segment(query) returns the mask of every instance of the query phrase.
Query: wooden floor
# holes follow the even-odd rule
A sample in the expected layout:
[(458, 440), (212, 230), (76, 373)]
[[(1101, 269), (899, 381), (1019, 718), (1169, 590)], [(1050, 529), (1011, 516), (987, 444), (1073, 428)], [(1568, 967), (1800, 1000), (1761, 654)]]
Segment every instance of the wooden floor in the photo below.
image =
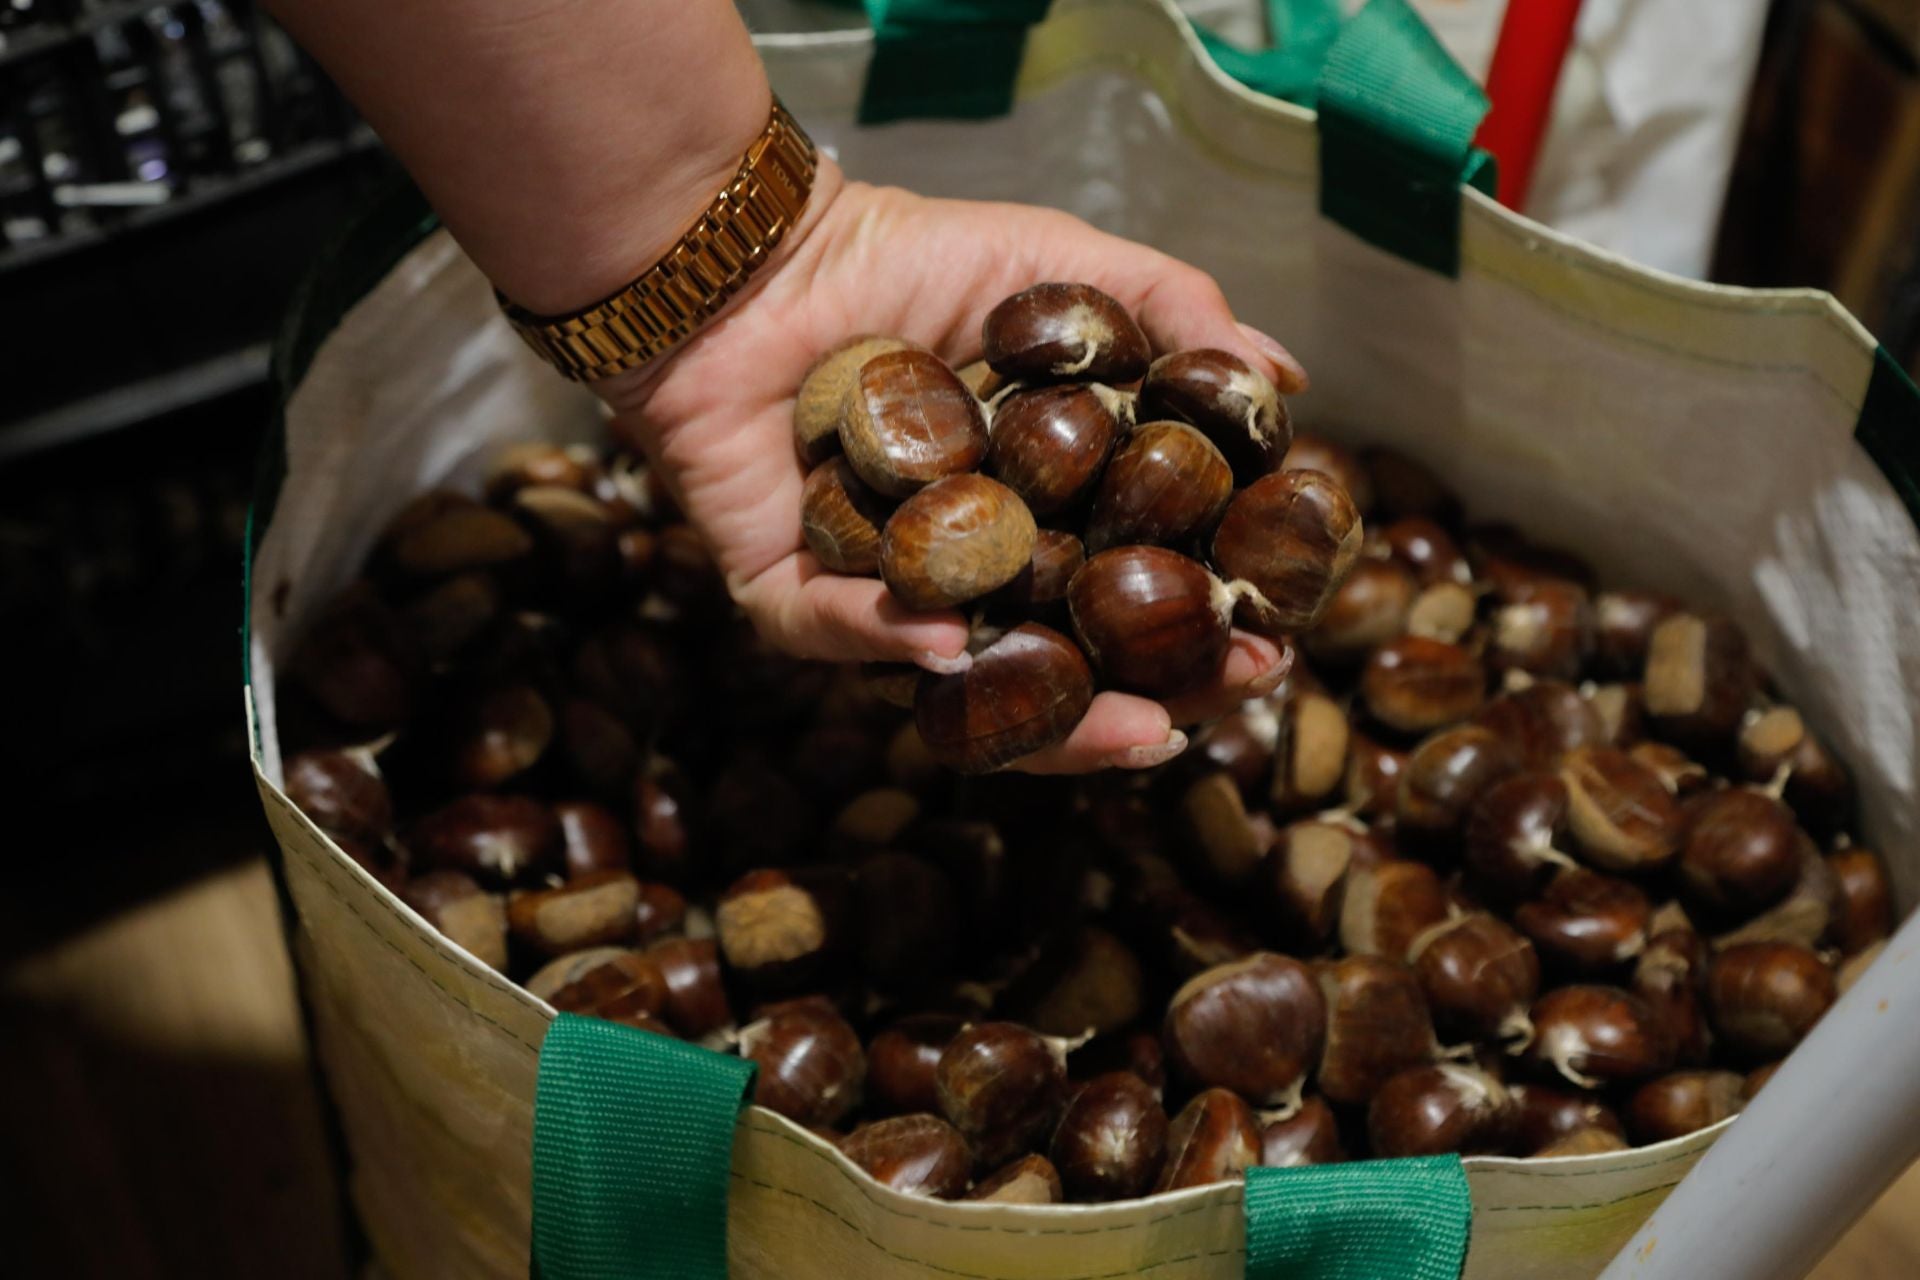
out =
[[(0, 1226), (9, 1249), (4, 1275), (68, 1277), (343, 1280), (348, 1254), (269, 879), (264, 864), (255, 860), (104, 920), (19, 960), (0, 976), (0, 1097), (6, 1098), (0, 1157), (14, 1189), (0, 1200)], [(1814, 1274), (1815, 1280), (1911, 1280), (1920, 1274), (1920, 1170), (1918, 1165), (1862, 1218)]]

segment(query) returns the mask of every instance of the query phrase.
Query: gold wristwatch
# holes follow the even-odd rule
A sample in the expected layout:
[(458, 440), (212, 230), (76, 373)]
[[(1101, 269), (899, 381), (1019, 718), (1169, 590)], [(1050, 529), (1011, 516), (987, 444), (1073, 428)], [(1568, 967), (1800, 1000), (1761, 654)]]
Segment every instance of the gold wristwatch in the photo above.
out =
[(813, 143), (776, 98), (766, 128), (746, 152), (736, 176), (673, 248), (634, 282), (603, 301), (563, 317), (537, 315), (497, 294), (501, 307), (519, 335), (538, 354), (572, 380), (594, 380), (635, 368), (686, 339), (740, 290), (797, 221), (809, 197), (818, 161)]

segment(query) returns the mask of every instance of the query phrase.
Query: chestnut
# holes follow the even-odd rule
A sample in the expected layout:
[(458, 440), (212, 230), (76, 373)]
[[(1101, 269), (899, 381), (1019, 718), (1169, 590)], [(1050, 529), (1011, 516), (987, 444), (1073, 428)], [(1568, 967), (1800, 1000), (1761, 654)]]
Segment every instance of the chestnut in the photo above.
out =
[[(1507, 1086), (1511, 1107), (1512, 1133), (1515, 1149), (1521, 1155), (1542, 1155), (1545, 1148), (1580, 1134), (1598, 1132), (1624, 1140), (1625, 1130), (1619, 1118), (1608, 1105), (1590, 1096), (1535, 1083), (1517, 1082)], [(1558, 1154), (1582, 1154), (1586, 1152), (1562, 1151)]]
[(1304, 1100), (1300, 1110), (1292, 1117), (1267, 1124), (1262, 1132), (1259, 1164), (1266, 1167), (1286, 1168), (1345, 1162), (1348, 1158), (1333, 1111), (1321, 1097), (1311, 1096)]
[(1611, 747), (1587, 746), (1574, 749), (1563, 756), (1559, 773), (1568, 794), (1568, 822), (1579, 855), (1588, 863), (1604, 871), (1630, 873), (1653, 871), (1669, 863), (1679, 851), (1683, 822), (1681, 810), (1656, 773), (1627, 754)]
[(970, 1180), (972, 1157), (967, 1142), (952, 1126), (932, 1114), (909, 1114), (873, 1121), (860, 1125), (838, 1143), (841, 1152), (882, 1185), (904, 1194), (953, 1200), (965, 1192)]
[(1521, 769), (1521, 757), (1508, 740), (1481, 726), (1463, 724), (1431, 733), (1412, 750), (1400, 779), (1396, 802), (1397, 832), (1435, 842), (1453, 840), (1460, 832), (1474, 803), (1492, 786)]
[(882, 579), (904, 607), (916, 610), (944, 609), (984, 595), (1010, 583), (1029, 565), (1037, 537), (1033, 518), (1018, 497), (1004, 485), (980, 475), (961, 474), (933, 482), (901, 504), (886, 523), (880, 546), (879, 568)]
[(1586, 591), (1574, 583), (1550, 579), (1525, 584), (1514, 591), (1510, 599), (1493, 611), (1487, 649), (1488, 664), (1497, 672), (1518, 671), (1563, 680), (1576, 678), (1583, 670), (1592, 642), (1592, 619)]
[(909, 663), (863, 663), (860, 668), (862, 680), (873, 695), (887, 705), (901, 709), (912, 710), (921, 669)]
[(1095, 554), (1110, 547), (1132, 544), (1179, 545), (1206, 534), (1219, 520), (1233, 491), (1233, 476), (1224, 457), (1208, 438), (1193, 428), (1177, 422), (1151, 422), (1138, 425), (1114, 452), (1096, 489), (1086, 532), (1086, 547)]
[(1347, 878), (1354, 863), (1356, 837), (1348, 827), (1338, 822), (1309, 820), (1284, 827), (1264, 862), (1264, 874), (1275, 911), (1275, 939), (1300, 954), (1321, 951), (1331, 942), (1338, 927)]
[(639, 747), (632, 732), (618, 715), (588, 697), (571, 697), (562, 704), (560, 719), (561, 748), (573, 774), (594, 794), (614, 794), (627, 785), (639, 760)]
[(1436, 1023), (1447, 1036), (1460, 1040), (1524, 1043), (1533, 1033), (1528, 1013), (1539, 992), (1541, 975), (1539, 961), (1531, 941), (1499, 919), (1485, 912), (1471, 912), (1430, 927), (1410, 945), (1408, 959)]
[(1530, 541), (1510, 524), (1492, 522), (1468, 526), (1462, 531), (1466, 549), (1478, 579), (1486, 584), (1495, 598), (1503, 603), (1515, 601), (1540, 584), (1556, 581), (1569, 583), (1591, 591), (1596, 578), (1590, 565), (1570, 552)]
[(1730, 788), (1700, 794), (1687, 802), (1685, 836), (1679, 864), (1680, 882), (1690, 900), (1714, 913), (1744, 919), (1779, 902), (1793, 887), (1799, 875), (1804, 837), (1786, 806), (1762, 792), (1745, 788)]
[(1307, 433), (1295, 433), (1291, 447), (1280, 462), (1282, 470), (1312, 470), (1331, 476), (1340, 487), (1348, 493), (1358, 511), (1364, 515), (1371, 515), (1376, 507), (1371, 479), (1359, 458), (1353, 451), (1327, 438)]
[(1139, 389), (1142, 417), (1176, 420), (1194, 425), (1216, 445), (1231, 464), (1237, 482), (1247, 483), (1277, 469), (1293, 441), (1288, 409), (1269, 380), (1239, 357), (1220, 349), (1202, 348), (1169, 353), (1153, 361)]
[(377, 555), (381, 561), (404, 575), (431, 577), (505, 565), (526, 558), (533, 549), (533, 538), (513, 519), (466, 496), (445, 491), (430, 491), (412, 500), (393, 519), (383, 533)]
[(987, 465), (996, 478), (1018, 495), (1036, 517), (1048, 517), (1068, 507), (1095, 486), (1128, 420), (1129, 407), (1124, 396), (1102, 385), (1044, 386), (1011, 393), (994, 407)]
[(1372, 447), (1362, 451), (1362, 460), (1369, 476), (1376, 502), (1382, 514), (1391, 520), (1423, 516), (1442, 525), (1456, 524), (1461, 508), (1458, 500), (1425, 464), (1398, 450), (1386, 447)]
[(1357, 745), (1345, 711), (1330, 696), (1308, 689), (1298, 689), (1272, 710), (1273, 736), (1273, 769), (1269, 798), (1276, 812), (1295, 812), (1324, 807), (1347, 778), (1350, 745)]
[(385, 781), (371, 752), (364, 749), (344, 750), (310, 750), (289, 757), (284, 765), (284, 788), (288, 798), (324, 832), (372, 843), (383, 842), (392, 831), (393, 806)]
[(1086, 659), (1070, 639), (1049, 627), (1029, 621), (1000, 634), (978, 629), (974, 635), (973, 662), (967, 671), (951, 675), (924, 674), (915, 697), (915, 724), (927, 749), (937, 762), (960, 773), (988, 773), (1065, 739), (1084, 716), (1093, 698), (1093, 675)]
[(1466, 557), (1451, 534), (1435, 520), (1422, 516), (1408, 516), (1387, 522), (1380, 530), (1381, 539), (1391, 557), (1412, 571), (1421, 587), (1428, 588), (1444, 585), (1462, 589), (1472, 586), (1472, 573)]
[(688, 906), (685, 897), (671, 886), (657, 882), (642, 882), (639, 887), (639, 896), (635, 914), (635, 940), (644, 944), (682, 931), (686, 923)]
[(635, 733), (648, 736), (673, 715), (686, 676), (677, 653), (669, 646), (665, 633), (649, 625), (621, 622), (597, 630), (582, 642), (573, 658), (573, 676), (579, 692), (620, 717)]
[(682, 878), (689, 870), (692, 852), (687, 819), (678, 790), (682, 784), (675, 770), (663, 761), (657, 759), (636, 772), (632, 784), (632, 814), (637, 867), (645, 874), (668, 879)]
[(627, 951), (615, 951), (600, 958), (597, 952), (582, 952), (554, 961), (555, 966), (572, 961), (549, 978), (555, 985), (547, 998), (556, 1010), (605, 1019), (660, 1033), (673, 1034), (659, 1018), (665, 1003), (665, 980), (658, 966), (646, 955)]
[[(789, 864), (801, 860), (820, 829), (811, 798), (760, 755), (740, 751), (708, 783), (702, 821), (697, 827), (701, 847), (689, 850), (703, 866), (716, 868), (724, 875), (740, 875), (752, 869)], [(647, 873), (645, 829), (640, 830), (642, 873)]]
[(628, 834), (620, 819), (602, 805), (586, 801), (571, 801), (554, 804), (552, 811), (560, 830), (564, 873), (569, 879), (593, 872), (628, 869), (631, 860)]
[(1110, 549), (1092, 556), (1071, 581), (1068, 599), (1074, 629), (1089, 660), (1114, 685), (1153, 697), (1166, 697), (1191, 690), (1218, 676), (1228, 648), (1232, 600), (1224, 586), (1196, 561), (1160, 547), (1133, 546)]
[(1853, 987), (1879, 959), (1886, 947), (1886, 939), (1872, 943), (1845, 959), (1838, 968), (1836, 974), (1836, 993), (1842, 996)]
[(1263, 634), (1292, 634), (1307, 631), (1318, 623), (1357, 560), (1365, 537), (1359, 514), (1348, 494), (1329, 476), (1315, 471), (1282, 471), (1263, 476), (1232, 496), (1212, 538), (1212, 563), (1227, 577), (1249, 584), (1258, 594), (1249, 601), (1247, 624)]
[(733, 1014), (722, 980), (717, 943), (711, 938), (670, 937), (653, 943), (643, 953), (658, 966), (667, 987), (664, 1015), (674, 1027), (689, 1038), (701, 1038), (720, 1031), (733, 1023)]
[(1164, 1047), (1158, 1035), (1151, 1030), (1098, 1036), (1070, 1054), (1068, 1061), (1069, 1075), (1076, 1080), (1084, 1080), (1113, 1071), (1126, 1071), (1136, 1076), (1150, 1088), (1157, 1099), (1163, 1096), (1167, 1079)]
[(613, 944), (631, 939), (637, 927), (639, 883), (627, 870), (595, 870), (571, 878), (563, 885), (549, 889), (516, 891), (507, 899), (508, 926), (515, 940), (538, 954), (552, 956), (589, 947)]
[(984, 359), (995, 372), (1008, 379), (1043, 380), (1060, 379), (1117, 384), (1138, 380), (1147, 370), (1151, 353), (1145, 335), (1126, 309), (1112, 297), (1088, 284), (1049, 282), (1034, 285), (1001, 301), (986, 315), (982, 329)]
[(1591, 662), (1597, 674), (1618, 678), (1637, 677), (1644, 668), (1653, 631), (1662, 620), (1680, 609), (1679, 602), (1658, 593), (1626, 590), (1611, 590), (1598, 593), (1593, 600), (1594, 641)]
[(1190, 978), (1171, 998), (1162, 1034), (1172, 1060), (1184, 1076), (1201, 1086), (1227, 1088), (1261, 1107), (1296, 1108), (1307, 1076), (1317, 1062), (1326, 1036), (1326, 1005), (1315, 979), (1301, 962), (1269, 952), (1260, 952), (1210, 969)]
[(936, 1068), (935, 1083), (940, 1112), (972, 1142), (978, 1166), (994, 1168), (1024, 1153), (1043, 1140), (1057, 1113), (1065, 1078), (1064, 1049), (1028, 1028), (1009, 1022), (984, 1022), (965, 1028), (948, 1043)]
[(1531, 1010), (1536, 1037), (1526, 1051), (1527, 1060), (1539, 1067), (1555, 1069), (1562, 1077), (1583, 1088), (1640, 1080), (1662, 1073), (1672, 1065), (1673, 1049), (1659, 1020), (1647, 1003), (1621, 988), (1600, 985), (1568, 985), (1545, 993)]
[(1237, 709), (1200, 727), (1192, 736), (1193, 746), (1186, 759), (1195, 764), (1215, 768), (1229, 777), (1247, 802), (1262, 804), (1271, 778), (1278, 735), (1278, 718), (1266, 699), (1253, 699)]
[(878, 787), (853, 796), (833, 818), (829, 828), (829, 843), (851, 859), (895, 846), (921, 817), (921, 801), (912, 792), (892, 787)]
[(871, 1105), (880, 1112), (904, 1114), (939, 1110), (935, 1076), (940, 1056), (964, 1025), (960, 1016), (928, 1012), (904, 1018), (874, 1036), (867, 1046), (868, 1071), (866, 1092)]
[(463, 789), (481, 789), (499, 787), (537, 764), (555, 737), (555, 720), (547, 701), (535, 690), (523, 684), (511, 684), (486, 691), (460, 715), (454, 729), (450, 771), (454, 782)]
[(421, 655), (402, 623), (364, 582), (348, 588), (328, 603), (310, 625), (289, 659), (289, 676), (324, 712), (348, 728), (376, 733), (399, 727), (412, 714), (421, 676)]
[(992, 594), (985, 602), (990, 611), (1003, 611), (1017, 615), (1035, 613), (1050, 619), (1063, 613), (1071, 579), (1086, 561), (1086, 549), (1080, 538), (1064, 531), (1042, 528), (1037, 530), (1034, 549), (1028, 566), (1008, 584)]
[(1549, 966), (1574, 974), (1600, 973), (1635, 959), (1645, 946), (1651, 906), (1643, 892), (1631, 882), (1579, 868), (1559, 872), (1538, 897), (1519, 906), (1513, 914), (1513, 924), (1533, 942)]
[(1049, 1154), (1069, 1200), (1099, 1202), (1133, 1198), (1145, 1193), (1158, 1175), (1165, 1153), (1169, 1122), (1156, 1094), (1145, 1082), (1129, 1072), (1113, 1072), (1095, 1077), (1078, 1087), (1062, 1113), (1053, 1134)]
[(802, 532), (808, 547), (828, 571), (841, 574), (872, 576), (879, 572), (883, 529), (890, 515), (890, 506), (862, 481), (844, 457), (832, 457), (809, 473), (802, 489)]
[(457, 799), (420, 819), (411, 830), (408, 846), (416, 863), (428, 868), (460, 870), (491, 886), (529, 881), (555, 866), (561, 852), (560, 826), (549, 808), (530, 797), (471, 794)]
[[(602, 965), (613, 964), (638, 977), (645, 978), (644, 965), (628, 969), (623, 958), (637, 954), (627, 947), (595, 947), (549, 960), (519, 984), (530, 994), (551, 1003), (556, 993), (568, 985), (581, 979)], [(649, 1007), (660, 1008), (659, 1002), (649, 1002)], [(434, 873), (435, 876), (458, 874), (454, 873)], [(504, 913), (500, 921), (504, 929)]]
[(769, 989), (789, 989), (817, 978), (836, 942), (833, 904), (828, 903), (795, 873), (769, 869), (748, 872), (721, 894), (714, 913), (717, 939), (730, 969), (739, 977)]
[(1836, 876), (1809, 839), (1799, 840), (1799, 873), (1791, 889), (1778, 903), (1734, 928), (1711, 937), (1714, 948), (1721, 949), (1751, 942), (1787, 942), (1814, 949), (1826, 945), (1840, 907), (1840, 887)]
[(1744, 636), (1728, 619), (1676, 612), (1658, 623), (1651, 634), (1643, 679), (1648, 717), (1654, 732), (1678, 745), (1723, 751), (1733, 745), (1733, 739), (1758, 685), (1757, 673)]
[(531, 487), (559, 487), (585, 494), (593, 494), (599, 469), (590, 451), (580, 446), (568, 447), (546, 442), (522, 442), (503, 448), (495, 458), (483, 488), (487, 501), (496, 504), (507, 502), (518, 492)]
[(508, 962), (506, 909), (501, 897), (486, 892), (473, 878), (459, 871), (441, 870), (414, 877), (399, 891), (402, 899), (447, 938), (490, 967), (504, 972)]
[(1530, 768), (1554, 769), (1567, 753), (1583, 746), (1604, 743), (1604, 728), (1594, 708), (1575, 687), (1562, 681), (1541, 679), (1487, 701), (1473, 717), (1474, 722), (1505, 736), (1517, 746)]
[(1556, 773), (1529, 770), (1495, 783), (1478, 796), (1470, 809), (1464, 831), (1464, 863), (1476, 886), (1505, 907), (1529, 898), (1549, 876), (1576, 865), (1562, 846), (1570, 842), (1567, 787)]
[(1801, 1040), (1837, 998), (1834, 974), (1812, 949), (1788, 942), (1755, 942), (1723, 948), (1710, 963), (1707, 980), (1708, 1009), (1715, 1033), (1735, 1053), (1751, 1059), (1783, 1056)]
[[(1644, 701), (1642, 689), (1637, 683), (1616, 683), (1582, 686), (1581, 693), (1594, 712), (1600, 728), (1600, 743), (1624, 750), (1640, 743), (1644, 730)], [(1665, 776), (1655, 769), (1663, 784), (1667, 782)]]
[[(851, 808), (875, 790), (884, 791), (884, 730), (878, 722), (895, 720), (890, 709), (879, 708), (868, 692), (866, 682), (857, 675), (846, 681), (836, 674), (836, 690), (827, 696), (861, 701), (861, 711), (848, 713), (877, 723), (828, 722), (829, 704), (823, 700), (819, 714), (821, 721), (794, 738), (786, 757), (786, 772), (796, 785), (828, 802), (845, 798)], [(851, 674), (853, 667), (841, 667), (839, 672)]]
[(1399, 779), (1404, 772), (1409, 753), (1383, 744), (1363, 734), (1353, 732), (1347, 754), (1347, 767), (1343, 782), (1346, 807), (1361, 817), (1375, 819), (1393, 816), (1397, 803)]
[(910, 854), (886, 852), (868, 858), (859, 865), (855, 876), (860, 920), (859, 959), (874, 989), (884, 994), (913, 994), (925, 991), (951, 975), (961, 942), (953, 909), (954, 885), (944, 872), (930, 861)]
[(1029, 1154), (1005, 1166), (977, 1183), (965, 1196), (966, 1200), (1021, 1204), (1058, 1204), (1064, 1199), (1061, 1177), (1050, 1161), (1038, 1154)]
[(1334, 593), (1318, 624), (1301, 639), (1306, 650), (1315, 660), (1340, 665), (1358, 664), (1374, 648), (1406, 633), (1417, 590), (1413, 572), (1395, 560), (1361, 557)]
[(1195, 1095), (1172, 1120), (1167, 1129), (1166, 1157), (1152, 1189), (1155, 1194), (1240, 1179), (1246, 1169), (1258, 1163), (1261, 1156), (1261, 1132), (1254, 1112), (1242, 1098), (1226, 1088), (1209, 1088)]
[(1628, 1144), (1623, 1137), (1602, 1128), (1583, 1128), (1551, 1141), (1529, 1153), (1535, 1158), (1555, 1158), (1607, 1154), (1628, 1149)]
[(1738, 1113), (1744, 1105), (1742, 1094), (1745, 1079), (1738, 1073), (1721, 1070), (1691, 1070), (1671, 1073), (1641, 1085), (1630, 1097), (1625, 1108), (1626, 1120), (1637, 1144), (1650, 1145), (1708, 1128)]
[(1855, 955), (1890, 935), (1893, 923), (1892, 894), (1885, 865), (1875, 852), (1861, 847), (1847, 847), (1827, 856), (1826, 863), (1837, 883), (1839, 904), (1832, 928), (1833, 939), (1847, 957)]
[(541, 588), (552, 590), (555, 600), (591, 602), (605, 597), (623, 572), (617, 542), (619, 530), (615, 514), (598, 498), (569, 486), (536, 485), (520, 489), (511, 499), (511, 512), (534, 537)]
[(1145, 1003), (1143, 970), (1138, 958), (1121, 940), (1107, 930), (1088, 925), (1061, 934), (1044, 945), (1034, 963), (1004, 991), (1001, 1004), (1031, 1028), (1049, 1036), (1076, 1037), (1114, 1033), (1137, 1020)]
[(678, 616), (708, 618), (723, 615), (731, 608), (732, 603), (725, 578), (703, 539), (690, 525), (682, 523), (665, 526), (657, 532), (650, 567), (654, 591), (673, 606)]
[(1248, 880), (1268, 854), (1268, 841), (1250, 816), (1235, 779), (1222, 771), (1203, 774), (1188, 785), (1181, 797), (1180, 809), (1190, 846), (1197, 854), (1198, 860), (1214, 880), (1228, 887)]
[(504, 592), (493, 574), (486, 571), (472, 571), (447, 578), (404, 604), (400, 615), (419, 653), (435, 668), (452, 662), (499, 620), (506, 607)]
[(1373, 1155), (1378, 1159), (1447, 1154), (1484, 1154), (1504, 1152), (1510, 1141), (1512, 1104), (1504, 1085), (1496, 1077), (1473, 1067), (1446, 1063), (1411, 1067), (1389, 1078), (1372, 1097), (1367, 1110), (1367, 1128)]
[(850, 407), (850, 395), (859, 371), (871, 358), (891, 352), (917, 349), (918, 345), (903, 339), (873, 335), (855, 335), (836, 344), (814, 362), (802, 380), (794, 403), (793, 422), (796, 449), (804, 465), (815, 467), (840, 450), (840, 427)]
[(1449, 916), (1446, 894), (1436, 873), (1424, 863), (1396, 860), (1373, 866), (1354, 866), (1348, 874), (1339, 927), (1341, 944), (1350, 955), (1380, 955), (1393, 960), (1403, 960), (1416, 937)]
[(1646, 741), (1634, 743), (1628, 750), (1628, 755), (1654, 771), (1671, 794), (1682, 799), (1707, 788), (1712, 779), (1707, 770), (1678, 749), (1664, 743)]
[(980, 403), (945, 363), (927, 351), (911, 348), (880, 353), (864, 362), (855, 373), (838, 430), (841, 448), (858, 477), (883, 497), (906, 498), (938, 480), (971, 471), (985, 458), (990, 440)]
[(864, 1055), (854, 1030), (823, 1001), (793, 1001), (774, 1008), (739, 1032), (739, 1054), (758, 1065), (752, 1101), (805, 1126), (837, 1126), (856, 1110), (861, 1101), (866, 1068)]
[(1749, 782), (1768, 783), (1778, 774), (1785, 774), (1780, 796), (1808, 828), (1823, 831), (1839, 826), (1846, 819), (1852, 803), (1852, 783), (1845, 769), (1806, 726), (1799, 713), (1790, 707), (1778, 706), (1749, 713), (1742, 722), (1736, 745), (1739, 767)]
[(1418, 979), (1404, 963), (1375, 956), (1358, 955), (1317, 963), (1314, 969), (1326, 1007), (1326, 1038), (1316, 1077), (1321, 1092), (1334, 1103), (1362, 1104), (1368, 1101), (1390, 1077), (1405, 1069), (1431, 1060), (1436, 1046), (1434, 1025)]
[(1417, 736), (1466, 720), (1480, 708), (1485, 695), (1486, 673), (1479, 659), (1462, 647), (1420, 637), (1403, 636), (1379, 647), (1371, 654), (1360, 678), (1360, 694), (1372, 718), (1398, 732)]
[(1667, 1037), (1674, 1046), (1677, 1065), (1698, 1067), (1706, 1062), (1711, 1042), (1702, 998), (1708, 959), (1706, 944), (1692, 929), (1681, 926), (1654, 930), (1636, 965), (1630, 989), (1645, 1001), (1665, 1027)]

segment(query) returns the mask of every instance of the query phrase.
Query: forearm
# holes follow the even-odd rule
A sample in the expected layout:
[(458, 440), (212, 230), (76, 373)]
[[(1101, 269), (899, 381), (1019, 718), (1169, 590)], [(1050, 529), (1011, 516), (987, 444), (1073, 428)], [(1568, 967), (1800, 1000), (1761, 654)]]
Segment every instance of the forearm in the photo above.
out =
[(269, 7), (324, 66), (411, 173), (462, 246), (508, 297), (538, 312), (561, 313), (595, 302), (630, 281), (667, 250), (733, 174), (747, 146), (765, 125), (770, 99), (763, 69), (732, 3), (719, 0), (270, 0)]

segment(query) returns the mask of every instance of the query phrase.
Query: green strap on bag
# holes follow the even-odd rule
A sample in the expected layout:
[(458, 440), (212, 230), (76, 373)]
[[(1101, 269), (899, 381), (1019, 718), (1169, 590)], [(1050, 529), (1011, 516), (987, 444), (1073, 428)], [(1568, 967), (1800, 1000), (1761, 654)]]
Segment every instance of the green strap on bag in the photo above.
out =
[(1447, 1156), (1289, 1168), (1253, 1168), (1246, 1174), (1247, 1280), (1458, 1280), (1466, 1257), (1471, 1218), (1471, 1196), (1459, 1157)]
[(864, 0), (874, 33), (874, 48), (858, 117), (864, 125), (913, 118), (979, 119), (1006, 114), (1011, 109), (1013, 85), (1019, 69), (1028, 28), (1045, 17), (1050, 0)]

